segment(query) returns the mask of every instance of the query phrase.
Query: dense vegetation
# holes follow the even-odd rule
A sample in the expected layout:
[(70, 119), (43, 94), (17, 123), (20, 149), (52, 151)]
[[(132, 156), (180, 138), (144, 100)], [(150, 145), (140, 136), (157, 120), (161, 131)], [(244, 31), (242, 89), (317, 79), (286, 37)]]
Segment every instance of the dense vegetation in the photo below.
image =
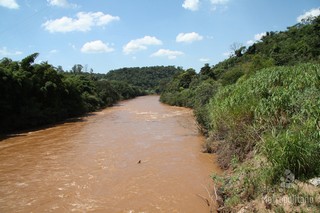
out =
[(163, 90), (165, 85), (170, 81), (172, 76), (177, 73), (181, 72), (182, 70), (181, 68), (177, 68), (173, 66), (154, 66), (152, 67), (143, 67), (123, 68), (109, 71), (106, 75), (99, 75), (99, 76), (109, 80), (114, 80), (128, 83), (128, 84), (136, 86), (143, 89), (149, 93), (159, 93)]
[[(63, 120), (70, 117), (77, 116), (109, 106), (115, 103), (119, 100), (132, 98), (141, 95), (143, 95), (152, 90), (159, 90), (161, 81), (164, 82), (172, 75), (179, 70), (173, 67), (159, 67), (143, 68), (137, 73), (132, 72), (140, 69), (137, 68), (125, 73), (114, 71), (109, 75), (115, 77), (106, 79), (106, 75), (86, 72), (84, 67), (78, 64), (72, 67), (69, 72), (65, 72), (60, 66), (57, 68), (45, 62), (39, 64), (33, 63), (39, 54), (35, 53), (19, 61), (13, 61), (8, 58), (3, 58), (0, 62), (0, 133), (39, 126), (40, 125), (52, 123)], [(144, 79), (144, 84), (140, 85), (134, 82), (128, 81), (133, 75), (135, 80), (139, 78)], [(125, 79), (124, 75), (128, 75)]]
[[(225, 168), (232, 168), (234, 172), (232, 176), (223, 178), (221, 192), (226, 207), (231, 207), (269, 193), (274, 194), (279, 191), (279, 187), (275, 187), (280, 181), (284, 171), (289, 170), (297, 179), (302, 180), (320, 175), (320, 133), (320, 38), (320, 16), (288, 28), (286, 32), (269, 32), (258, 42), (249, 47), (238, 47), (230, 58), (211, 67), (207, 64), (200, 70), (199, 74), (190, 69), (176, 75), (161, 95), (161, 101), (173, 105), (184, 106), (193, 108), (201, 130), (209, 136), (206, 146), (208, 152), (218, 152), (220, 165)], [(319, 208), (320, 202), (314, 202), (314, 208)], [(295, 190), (300, 197), (299, 190)], [(267, 188), (272, 188), (268, 192)]]
[[(252, 150), (254, 146), (262, 141), (260, 149), (264, 154), (272, 165), (273, 173), (275, 177), (279, 176), (286, 168), (294, 173), (296, 177), (314, 176), (320, 173), (320, 159), (316, 157), (320, 155), (320, 148), (319, 143), (320, 139), (319, 130), (320, 106), (320, 66), (312, 64), (303, 64), (298, 66), (288, 67), (275, 67), (261, 70), (253, 76), (242, 82), (222, 88), (211, 101), (209, 105), (212, 134), (217, 139), (225, 141), (219, 150), (225, 157), (232, 153), (236, 153), (238, 158), (242, 160), (246, 157), (245, 155)], [(234, 156), (229, 156), (230, 160)]]
[[(81, 71), (67, 73), (59, 72), (51, 65), (46, 62), (39, 64), (33, 64), (38, 54), (33, 54), (23, 59), (20, 63), (7, 58), (3, 58), (0, 63), (0, 128), (2, 132), (24, 128), (28, 128), (44, 124), (51, 123), (62, 120), (66, 118), (83, 114), (112, 104), (121, 98), (122, 91), (116, 90), (109, 81), (95, 81), (92, 75), (81, 73)], [(133, 91), (131, 96), (139, 95), (139, 91)]]

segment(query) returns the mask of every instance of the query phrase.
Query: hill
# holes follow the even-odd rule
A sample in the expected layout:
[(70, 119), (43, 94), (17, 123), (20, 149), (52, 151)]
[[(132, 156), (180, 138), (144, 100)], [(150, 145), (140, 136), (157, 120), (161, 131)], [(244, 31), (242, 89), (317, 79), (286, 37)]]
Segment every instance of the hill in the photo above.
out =
[(106, 75), (100, 76), (101, 77), (110, 80), (114, 80), (118, 81), (125, 82), (131, 85), (136, 86), (150, 93), (158, 93), (162, 91), (165, 84), (169, 82), (174, 75), (182, 71), (182, 69), (178, 67), (170, 66), (152, 66), (150, 67), (143, 67), (123, 68), (109, 71)]
[(209, 74), (209, 76), (213, 76), (220, 81), (223, 85), (235, 83), (239, 77), (245, 74), (253, 73), (260, 69), (273, 66), (278, 66), (293, 65), (308, 62), (320, 62), (320, 17), (313, 19), (309, 19), (290, 27), (288, 27), (286, 31), (275, 32), (271, 31), (265, 33), (261, 40), (248, 47), (242, 46), (235, 50), (229, 59), (223, 61), (211, 67), (209, 71), (204, 74)]

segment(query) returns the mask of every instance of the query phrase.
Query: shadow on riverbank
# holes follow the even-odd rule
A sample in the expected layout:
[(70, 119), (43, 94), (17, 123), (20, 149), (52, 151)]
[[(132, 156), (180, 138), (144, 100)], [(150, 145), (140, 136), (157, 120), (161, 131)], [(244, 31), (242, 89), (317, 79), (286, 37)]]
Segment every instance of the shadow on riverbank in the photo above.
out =
[(40, 125), (35, 127), (19, 129), (18, 130), (10, 131), (6, 133), (0, 133), (0, 143), (6, 139), (15, 137), (19, 137), (24, 136), (31, 132), (48, 129), (51, 128), (56, 127), (60, 125), (71, 123), (84, 122), (88, 119), (85, 118), (90, 117), (96, 115), (96, 112), (99, 112), (100, 110), (99, 111), (87, 113), (86, 114), (81, 116), (68, 118), (64, 120), (56, 122), (49, 124)]

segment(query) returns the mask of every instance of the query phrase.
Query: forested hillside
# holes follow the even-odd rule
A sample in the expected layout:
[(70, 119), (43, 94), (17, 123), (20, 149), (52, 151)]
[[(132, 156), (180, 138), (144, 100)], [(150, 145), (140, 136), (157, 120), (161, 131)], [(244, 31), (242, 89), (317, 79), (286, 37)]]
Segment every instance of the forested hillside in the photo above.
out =
[(180, 67), (177, 68), (173, 66), (154, 66), (150, 67), (143, 67), (123, 68), (109, 71), (106, 75), (102, 75), (102, 77), (111, 80), (121, 81), (141, 88), (148, 91), (150, 93), (158, 93), (162, 91), (165, 84), (171, 80), (172, 76), (178, 73), (183, 71)]
[[(303, 212), (319, 212), (319, 196), (315, 194), (298, 187), (283, 192), (279, 186), (285, 171), (289, 171), (296, 179), (302, 181), (320, 175), (320, 148), (319, 144), (320, 138), (320, 45), (320, 16), (289, 27), (285, 32), (267, 32), (260, 42), (256, 43), (249, 47), (240, 47), (234, 51), (230, 58), (211, 67), (207, 64), (201, 69), (199, 74), (191, 69), (185, 71), (176, 76), (167, 86), (165, 90), (161, 95), (161, 101), (173, 105), (192, 107), (200, 128), (209, 138), (205, 146), (206, 152), (216, 152), (218, 156), (218, 161), (223, 168), (230, 168), (233, 173), (221, 178), (214, 175), (215, 183), (222, 187), (218, 190), (221, 196), (221, 208), (228, 212), (233, 212), (236, 206), (258, 199), (262, 204), (266, 196), (272, 196), (272, 200), (266, 208), (279, 209), (275, 212), (296, 212), (298, 208)], [(274, 202), (284, 196), (299, 197), (314, 196), (314, 203), (305, 205), (296, 206), (289, 201), (289, 206), (284, 207)], [(248, 211), (255, 212), (254, 208)]]
[(209, 125), (201, 114), (203, 110), (198, 107), (197, 100), (202, 90), (204, 94), (200, 106), (204, 105), (209, 102), (210, 97), (214, 96), (217, 87), (224, 86), (236, 83), (240, 77), (243, 81), (261, 69), (270, 67), (294, 65), (307, 62), (316, 63), (320, 63), (320, 17), (309, 19), (295, 25), (282, 32), (267, 32), (265, 36), (258, 42), (248, 47), (242, 46), (235, 50), (233, 54), (227, 59), (213, 66), (205, 65), (198, 74), (192, 68), (179, 73), (175, 77), (166, 87), (165, 91), (161, 94), (161, 101), (174, 105), (191, 107), (196, 109), (196, 114), (199, 113), (198, 119), (202, 125), (204, 131), (207, 131)]
[(0, 62), (0, 132), (2, 133), (14, 130), (29, 128), (45, 124), (56, 122), (70, 117), (77, 116), (114, 104), (117, 100), (132, 98), (139, 95), (143, 95), (144, 91), (139, 88), (130, 85), (125, 82), (115, 81), (110, 81), (103, 79), (98, 80), (93, 73), (86, 73), (82, 72), (82, 66), (75, 65), (70, 72), (64, 72), (61, 67), (56, 68), (46, 62), (39, 64), (33, 63), (38, 55), (36, 52), (20, 61), (13, 61), (8, 58), (3, 58)]
[(247, 48), (243, 46), (235, 50), (232, 56), (228, 59), (219, 63), (211, 68), (209, 72), (211, 76), (220, 80), (223, 85), (234, 83), (239, 77), (245, 74), (249, 75), (262, 68), (274, 66), (292, 65), (307, 62), (319, 62), (320, 58), (320, 19), (319, 18), (306, 20), (291, 27), (288, 27), (286, 31), (280, 32), (266, 32), (266, 35), (262, 37), (261, 42), (258, 42), (252, 45)]

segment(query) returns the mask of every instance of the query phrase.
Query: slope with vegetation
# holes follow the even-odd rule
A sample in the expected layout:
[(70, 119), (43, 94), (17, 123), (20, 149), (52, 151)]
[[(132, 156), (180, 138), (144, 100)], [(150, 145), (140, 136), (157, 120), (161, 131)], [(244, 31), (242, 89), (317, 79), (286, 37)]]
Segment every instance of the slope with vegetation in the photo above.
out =
[[(234, 212), (246, 203), (248, 212), (259, 211), (288, 212), (286, 211), (315, 212), (320, 211), (320, 190), (315, 188), (311, 189), (303, 181), (320, 175), (320, 57), (320, 16), (303, 22), (289, 28), (283, 32), (269, 32), (263, 37), (261, 42), (256, 43), (249, 47), (239, 47), (230, 58), (211, 67), (207, 64), (201, 69), (199, 74), (190, 69), (176, 75), (161, 95), (161, 101), (173, 105), (192, 107), (200, 128), (208, 137), (205, 147), (208, 152), (217, 152), (220, 165), (228, 171), (224, 177), (213, 176), (219, 187), (221, 211)], [(290, 180), (293, 185), (289, 187), (280, 187), (283, 183), (288, 184), (284, 172), (288, 173), (297, 180)], [(289, 197), (286, 202), (280, 202), (284, 197)]]
[(101, 74), (100, 77), (110, 80), (114, 80), (128, 83), (128, 84), (136, 86), (150, 93), (160, 93), (163, 89), (167, 82), (168, 83), (173, 75), (182, 71), (182, 69), (178, 67), (172, 66), (153, 66), (149, 67), (141, 67), (123, 68), (109, 71), (106, 75)]

